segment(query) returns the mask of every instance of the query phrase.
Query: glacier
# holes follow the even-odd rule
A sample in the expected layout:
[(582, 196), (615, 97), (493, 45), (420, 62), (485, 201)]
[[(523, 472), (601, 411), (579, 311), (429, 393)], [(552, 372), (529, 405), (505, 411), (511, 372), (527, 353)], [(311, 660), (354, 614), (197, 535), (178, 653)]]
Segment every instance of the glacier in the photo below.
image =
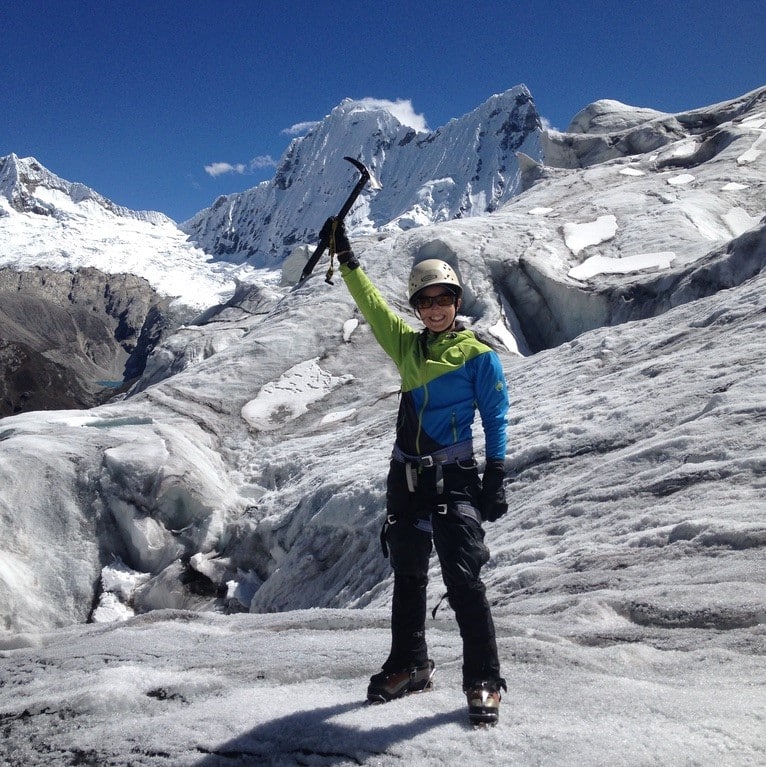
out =
[[(466, 283), (465, 322), (499, 344), (513, 402), (508, 430), (509, 514), (486, 529), (492, 558), (484, 570), (508, 689), (498, 727), (486, 733), (468, 730), (459, 685), (460, 639), (448, 608), (427, 624), (437, 669), (435, 691), (372, 709), (361, 704), (366, 681), (385, 657), (392, 581), (378, 542), (399, 382), (342, 285), (329, 286), (318, 273), (296, 288), (294, 275), (331, 200), (312, 213), (288, 258), (269, 255), (210, 305), (159, 343), (133, 389), (99, 408), (25, 413), (0, 419), (0, 709), (4, 738), (0, 753), (9, 765), (64, 764), (218, 765), (235, 764), (441, 764), (470, 759), (528, 765), (759, 764), (764, 762), (766, 615), (765, 416), (766, 88), (724, 103), (672, 116), (605, 101), (575, 118), (571, 133), (535, 132), (541, 151), (520, 157), (517, 192), (492, 210), (410, 226), (373, 219), (372, 198), (359, 204), (352, 240), (364, 267), (399, 312), (409, 318), (404, 286), (410, 263), (424, 254), (450, 253)], [(228, 253), (194, 262), (201, 277), (247, 266), (247, 259)], [(443, 590), (436, 566), (430, 578), (429, 599), (435, 605)]]

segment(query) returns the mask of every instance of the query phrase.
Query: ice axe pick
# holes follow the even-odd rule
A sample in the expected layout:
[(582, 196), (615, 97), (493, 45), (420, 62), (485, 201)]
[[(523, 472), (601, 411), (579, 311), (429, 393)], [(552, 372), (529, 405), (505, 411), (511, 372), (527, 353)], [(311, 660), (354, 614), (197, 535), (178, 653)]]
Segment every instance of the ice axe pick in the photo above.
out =
[[(362, 162), (346, 155), (343, 159), (354, 165), (361, 175), (359, 179), (335, 218), (339, 222), (343, 221), (364, 187), (369, 182), (372, 189), (381, 189), (381, 185)], [(311, 273), (324, 252), (329, 247), (331, 234), (326, 232), (321, 238), (316, 248), (303, 269), (298, 284), (302, 283)], [(331, 266), (325, 281), (331, 284), (332, 268)]]

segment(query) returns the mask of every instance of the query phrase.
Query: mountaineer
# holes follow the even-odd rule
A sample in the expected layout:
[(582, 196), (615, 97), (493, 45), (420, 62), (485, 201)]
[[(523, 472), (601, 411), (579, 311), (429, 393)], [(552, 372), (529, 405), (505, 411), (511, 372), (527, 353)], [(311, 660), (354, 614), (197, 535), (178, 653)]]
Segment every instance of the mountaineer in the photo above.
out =
[[(390, 554), (394, 585), (391, 619), (391, 650), (380, 672), (371, 677), (366, 697), (372, 702), (386, 702), (412, 692), (430, 689), (435, 665), (428, 655), (425, 633), (427, 580), (431, 550), (436, 549), (449, 602), (455, 613), (463, 643), (463, 689), (467, 696), (470, 720), (476, 724), (493, 724), (498, 720), (501, 689), (507, 689), (500, 671), (494, 624), (479, 570), (490, 559), (481, 522), (495, 521), (507, 511), (504, 484), (508, 391), (500, 359), (493, 349), (456, 321), (464, 293), (454, 268), (446, 261), (432, 258), (414, 264), (409, 280), (408, 300), (425, 327), (419, 332), (394, 313), (364, 272), (352, 250), (342, 221), (331, 217), (322, 229), (324, 237), (333, 236), (342, 278), (380, 345), (396, 364), (403, 383), (394, 444), (387, 478), (386, 517), (381, 536), (384, 552)], [(478, 408), (486, 439), (485, 470), (481, 479), (473, 451), (472, 425)]]

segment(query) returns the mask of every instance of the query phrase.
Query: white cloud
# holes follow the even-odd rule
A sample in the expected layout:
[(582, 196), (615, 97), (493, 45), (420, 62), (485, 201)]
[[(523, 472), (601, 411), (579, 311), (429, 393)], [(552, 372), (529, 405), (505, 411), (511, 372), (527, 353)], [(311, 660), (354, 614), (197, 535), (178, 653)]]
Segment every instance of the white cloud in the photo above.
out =
[(215, 162), (207, 165), (203, 168), (207, 174), (214, 178), (222, 175), (231, 173), (243, 175), (254, 172), (255, 170), (272, 167), (276, 167), (277, 163), (270, 155), (262, 155), (254, 158), (249, 163), (241, 163), (233, 164), (226, 162)]
[(540, 118), (542, 129), (548, 131), (548, 130), (553, 131), (560, 132), (556, 127), (551, 124), (550, 120), (543, 116), (540, 116)]
[(319, 121), (306, 121), (297, 123), (281, 131), (282, 134), (287, 135), (295, 136), (304, 134), (319, 124)]
[(277, 166), (277, 162), (269, 155), (261, 155), (252, 159), (248, 165), (248, 169), (251, 170), (261, 169), (270, 167), (274, 168)]
[(377, 108), (382, 108), (389, 111), (404, 125), (411, 127), (419, 132), (428, 131), (425, 115), (416, 113), (410, 100), (400, 99), (393, 101), (382, 99), (368, 98), (360, 99), (358, 103), (363, 107), (372, 109)]
[(231, 173), (239, 173), (243, 172), (244, 166), (240, 165), (234, 165), (224, 162), (216, 162), (205, 166), (205, 172), (214, 178), (220, 175)]

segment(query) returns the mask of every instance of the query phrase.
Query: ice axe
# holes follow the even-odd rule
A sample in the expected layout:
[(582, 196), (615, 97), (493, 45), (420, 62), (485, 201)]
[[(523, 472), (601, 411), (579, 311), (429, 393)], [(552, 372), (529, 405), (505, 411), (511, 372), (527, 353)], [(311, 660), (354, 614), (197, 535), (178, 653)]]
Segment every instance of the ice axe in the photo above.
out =
[[(361, 174), (360, 178), (335, 218), (338, 223), (343, 221), (366, 184), (370, 182), (371, 188), (376, 189), (382, 188), (380, 184), (370, 172), (363, 163), (346, 155), (343, 159), (354, 165)], [(322, 235), (316, 248), (303, 269), (298, 284), (302, 283), (312, 272), (320, 258), (331, 243), (333, 231)], [(328, 284), (333, 284), (331, 280), (333, 269), (332, 262), (325, 279)], [(331, 249), (331, 260), (334, 254)]]

